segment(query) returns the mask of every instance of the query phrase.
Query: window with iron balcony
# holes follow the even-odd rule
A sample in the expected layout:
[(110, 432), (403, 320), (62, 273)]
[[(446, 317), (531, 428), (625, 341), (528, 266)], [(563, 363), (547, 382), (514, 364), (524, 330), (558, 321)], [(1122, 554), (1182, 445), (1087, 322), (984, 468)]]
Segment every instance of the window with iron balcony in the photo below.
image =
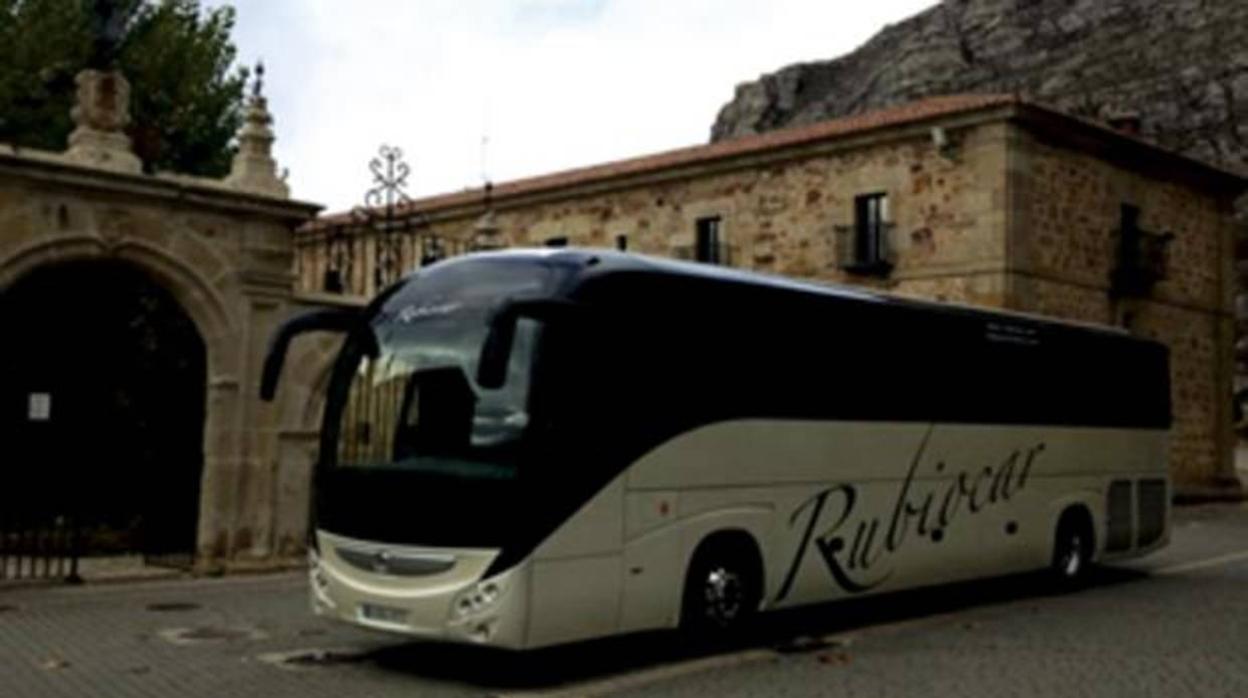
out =
[(1157, 233), (1144, 230), (1140, 224), (1141, 211), (1137, 206), (1125, 204), (1120, 207), (1120, 225), (1115, 234), (1115, 265), (1110, 275), (1110, 294), (1115, 297), (1140, 297), (1148, 295), (1155, 284), (1167, 278), (1168, 266), (1168, 248), (1175, 236), (1171, 233)]
[(886, 192), (856, 196), (854, 204), (854, 223), (848, 226), (837, 226), (839, 267), (843, 270), (852, 274), (882, 276), (888, 275), (895, 265), (895, 261), (890, 238), (893, 224), (890, 218), (889, 198)]

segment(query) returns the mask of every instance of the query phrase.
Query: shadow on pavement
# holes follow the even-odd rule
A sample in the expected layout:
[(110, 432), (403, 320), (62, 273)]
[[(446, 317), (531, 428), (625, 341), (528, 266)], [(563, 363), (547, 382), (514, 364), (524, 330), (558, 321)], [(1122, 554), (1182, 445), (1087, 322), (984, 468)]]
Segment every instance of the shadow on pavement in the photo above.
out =
[[(524, 652), (424, 642), (394, 645), (375, 650), (359, 660), (391, 672), (465, 684), (493, 690), (540, 689), (597, 679), (661, 665), (751, 649), (771, 649), (785, 654), (826, 649), (825, 637), (902, 621), (914, 621), (970, 608), (1055, 595), (1045, 578), (1029, 575), (945, 586), (835, 602), (765, 615), (755, 626), (735, 640), (709, 643), (676, 631), (645, 633)], [(1113, 586), (1145, 578), (1147, 574), (1130, 570), (1099, 568), (1093, 574), (1086, 589)]]

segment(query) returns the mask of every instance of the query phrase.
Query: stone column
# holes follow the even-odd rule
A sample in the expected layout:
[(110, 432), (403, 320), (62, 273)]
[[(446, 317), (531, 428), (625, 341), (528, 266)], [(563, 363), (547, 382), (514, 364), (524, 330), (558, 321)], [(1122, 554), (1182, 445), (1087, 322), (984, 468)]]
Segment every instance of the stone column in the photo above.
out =
[(231, 550), (234, 521), (237, 515), (237, 483), (241, 467), (240, 446), (241, 441), (240, 426), (243, 401), (242, 387), (236, 376), (230, 375), (209, 376), (206, 396), (204, 470), (201, 482), (200, 510), (197, 534), (196, 567), (201, 572), (220, 572)]

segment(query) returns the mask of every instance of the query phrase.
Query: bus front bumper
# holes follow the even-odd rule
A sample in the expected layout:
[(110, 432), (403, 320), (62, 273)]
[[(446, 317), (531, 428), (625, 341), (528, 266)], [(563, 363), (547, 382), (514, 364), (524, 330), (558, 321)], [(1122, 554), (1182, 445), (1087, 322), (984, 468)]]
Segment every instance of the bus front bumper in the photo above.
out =
[(483, 574), (498, 552), (493, 550), (435, 550), (386, 546), (384, 551), (395, 559), (454, 558), (451, 567), (435, 574), (415, 576), (385, 570), (382, 564), (376, 569), (363, 569), (352, 553), (382, 554), (382, 546), (352, 541), (320, 532), (321, 552), (309, 551), (309, 571), (312, 609), (316, 615), (375, 630), (440, 641), (479, 644), (518, 649), (523, 648), (528, 575), (524, 566), (484, 579)]

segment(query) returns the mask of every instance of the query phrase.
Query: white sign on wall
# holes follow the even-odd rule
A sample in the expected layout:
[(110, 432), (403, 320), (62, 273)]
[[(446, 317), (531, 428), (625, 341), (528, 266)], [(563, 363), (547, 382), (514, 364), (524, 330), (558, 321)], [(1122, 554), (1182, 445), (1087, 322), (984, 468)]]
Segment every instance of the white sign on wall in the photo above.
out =
[(50, 420), (51, 406), (51, 395), (48, 393), (30, 393), (28, 401), (28, 420), (34, 422), (44, 422)]

